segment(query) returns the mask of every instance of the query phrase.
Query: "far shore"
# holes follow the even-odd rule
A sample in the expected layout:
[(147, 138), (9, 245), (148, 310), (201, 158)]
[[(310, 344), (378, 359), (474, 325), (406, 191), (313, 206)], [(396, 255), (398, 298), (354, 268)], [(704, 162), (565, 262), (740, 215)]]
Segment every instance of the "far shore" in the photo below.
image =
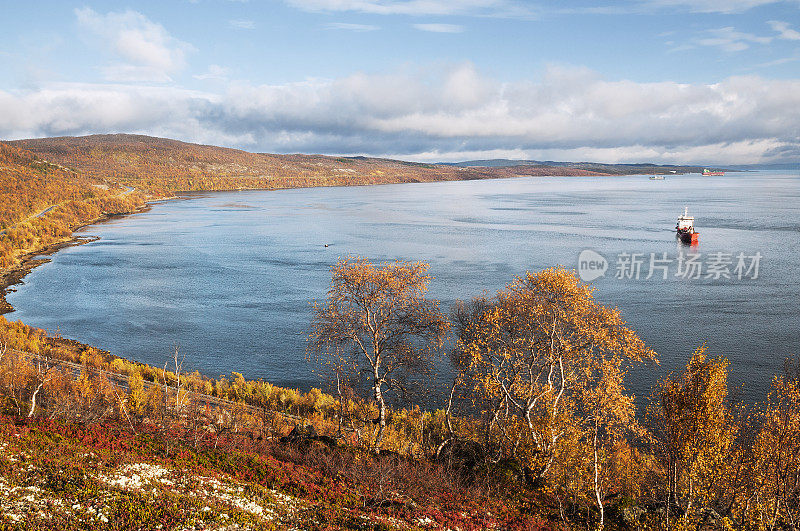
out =
[[(33, 269), (51, 260), (39, 257), (49, 256), (62, 249), (96, 241), (97, 237), (88, 237), (76, 236), (75, 233), (81, 229), (115, 219), (149, 210), (150, 204), (158, 202), (191, 198), (195, 194), (220, 193), (246, 191), (277, 191), (316, 188), (333, 188), (378, 186), (402, 184), (422, 184), (446, 182), (462, 182), (472, 180), (481, 180), (553, 177), (643, 177), (651, 174), (615, 174), (585, 171), (579, 174), (572, 174), (563, 170), (561, 175), (537, 175), (521, 174), (483, 178), (456, 180), (447, 179), (428, 181), (404, 181), (368, 184), (344, 184), (283, 187), (232, 188), (226, 189), (175, 191), (169, 196), (151, 198), (133, 212), (108, 214), (75, 228), (70, 237), (43, 247), (27, 251), (21, 256), (17, 265), (0, 271), (0, 316), (14, 312), (14, 308), (6, 299), (7, 292), (15, 291), (14, 286), (22, 283), (24, 278)], [(686, 173), (679, 173), (666, 176), (686, 175)]]

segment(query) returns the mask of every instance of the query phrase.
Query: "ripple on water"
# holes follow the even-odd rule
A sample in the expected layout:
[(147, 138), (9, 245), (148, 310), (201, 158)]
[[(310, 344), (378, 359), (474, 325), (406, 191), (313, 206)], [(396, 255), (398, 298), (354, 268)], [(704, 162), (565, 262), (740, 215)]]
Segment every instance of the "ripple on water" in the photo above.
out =
[[(620, 308), (626, 321), (660, 354), (661, 366), (632, 369), (628, 387), (642, 397), (657, 378), (682, 365), (697, 346), (707, 341), (710, 352), (730, 357), (733, 386), (745, 384), (742, 395), (752, 400), (763, 396), (773, 374), (781, 370), (784, 357), (797, 353), (800, 336), (800, 311), (796, 302), (800, 287), (800, 176), (762, 171), (716, 180), (695, 176), (672, 176), (655, 187), (645, 178), (537, 178), (361, 187), (192, 194), (190, 200), (155, 203), (149, 211), (89, 228), (101, 240), (55, 253), (50, 262), (34, 270), (8, 299), (18, 310), (9, 316), (105, 348), (122, 355), (161, 366), (175, 343), (187, 354), (187, 366), (212, 375), (237, 371), (280, 384), (307, 387), (317, 384), (304, 356), (313, 300), (325, 298), (331, 267), (340, 256), (357, 255), (378, 261), (398, 259), (430, 261), (431, 294), (447, 303), (503, 288), (516, 275), (560, 264), (574, 269), (580, 251), (591, 248), (607, 258), (610, 271), (594, 282), (598, 300)], [(622, 280), (614, 278), (618, 253), (666, 254), (673, 258), (688, 249), (677, 245), (672, 229), (685, 204), (694, 216), (702, 239), (696, 252), (763, 253), (760, 278), (746, 282), (679, 279)]]

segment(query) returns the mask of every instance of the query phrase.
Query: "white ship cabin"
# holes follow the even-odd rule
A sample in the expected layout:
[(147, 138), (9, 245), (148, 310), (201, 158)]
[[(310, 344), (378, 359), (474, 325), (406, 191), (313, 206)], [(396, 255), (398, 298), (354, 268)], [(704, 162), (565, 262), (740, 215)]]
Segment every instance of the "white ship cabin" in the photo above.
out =
[(688, 207), (686, 207), (683, 215), (679, 216), (678, 220), (677, 229), (680, 230), (693, 230), (694, 217), (688, 215)]

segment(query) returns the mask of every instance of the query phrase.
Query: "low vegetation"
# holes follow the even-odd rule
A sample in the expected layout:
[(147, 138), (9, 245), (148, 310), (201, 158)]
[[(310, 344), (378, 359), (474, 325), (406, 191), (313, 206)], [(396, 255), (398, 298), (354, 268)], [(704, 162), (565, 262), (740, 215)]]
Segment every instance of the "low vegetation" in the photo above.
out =
[[(624, 386), (625, 369), (632, 363), (653, 363), (656, 357), (614, 311), (594, 302), (591, 289), (569, 272), (558, 268), (519, 277), (495, 295), (459, 304), (451, 314), (452, 340), (442, 344), (439, 306), (417, 289), (427, 284), (424, 263), (375, 264), (348, 258), (335, 266), (326, 304), (319, 303), (309, 353), (327, 364), (333, 393), (283, 389), (237, 375), (217, 380), (183, 372), (176, 352), (169, 368), (148, 367), (15, 323), (1, 322), (0, 388), (5, 414), (0, 420), (3, 519), (9, 525), (74, 526), (124, 528), (159, 522), (165, 529), (246, 527), (316, 529), (527, 529), (538, 528), (685, 529), (792, 529), (800, 517), (800, 374), (795, 365), (776, 379), (764, 403), (748, 407), (730, 401), (727, 386), (728, 361), (697, 348), (684, 369), (664, 377), (640, 412)], [(378, 350), (387, 366), (399, 355), (407, 363), (448, 354), (460, 371), (440, 409), (430, 411), (397, 399), (386, 407), (376, 395), (392, 389), (382, 371), (361, 387), (345, 376), (359, 373)], [(355, 341), (371, 329), (375, 338), (365, 350)], [(425, 372), (416, 371), (415, 384), (430, 385)]]
[[(317, 360), (324, 387), (303, 392), (248, 379), (238, 373), (216, 379), (185, 371), (179, 350), (172, 353), (163, 367), (146, 366), (0, 317), (0, 529), (543, 529), (797, 529), (800, 524), (800, 368), (789, 364), (760, 405), (732, 401), (727, 386), (728, 360), (698, 347), (683, 370), (667, 375), (648, 396), (635, 399), (625, 388), (625, 372), (634, 364), (657, 364), (657, 357), (615, 311), (595, 302), (591, 288), (561, 267), (524, 275), (493, 296), (482, 295), (448, 310), (427, 296), (427, 263), (379, 263), (350, 257), (333, 266), (331, 287), (310, 325), (308, 357)], [(119, 213), (133, 212), (148, 200), (178, 191), (367, 184), (482, 178), (554, 172), (538, 168), (462, 168), (363, 158), (257, 154), (128, 135), (95, 136), (0, 143), (0, 266), (7, 277), (43, 248), (71, 240), (74, 228)], [(447, 357), (456, 371), (452, 382), (434, 382), (433, 361)], [(431, 408), (431, 389), (447, 388), (438, 407)]]
[(16, 265), (25, 254), (71, 238), (73, 230), (110, 214), (130, 212), (142, 203), (142, 196), (106, 179), (92, 178), (61, 165), (44, 161), (31, 153), (0, 142), (0, 270)]

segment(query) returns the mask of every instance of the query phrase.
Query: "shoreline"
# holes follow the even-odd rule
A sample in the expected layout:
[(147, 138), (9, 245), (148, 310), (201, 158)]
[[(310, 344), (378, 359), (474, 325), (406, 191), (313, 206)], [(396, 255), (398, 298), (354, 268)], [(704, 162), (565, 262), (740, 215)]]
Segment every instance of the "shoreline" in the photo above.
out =
[(65, 248), (82, 245), (99, 240), (99, 236), (87, 236), (74, 234), (79, 230), (108, 221), (147, 211), (150, 207), (149, 201), (131, 212), (107, 214), (83, 224), (73, 229), (70, 237), (27, 252), (21, 255), (18, 264), (8, 269), (0, 271), (0, 315), (7, 315), (14, 312), (15, 308), (7, 301), (6, 294), (16, 291), (15, 286), (23, 283), (26, 276), (35, 268), (51, 261), (48, 257)]
[(22, 283), (26, 275), (40, 265), (50, 262), (50, 258), (35, 258), (39, 256), (49, 256), (64, 248), (90, 243), (100, 238), (83, 238), (74, 234), (79, 230), (111, 220), (147, 211), (152, 203), (176, 200), (189, 200), (193, 194), (224, 193), (247, 191), (283, 191), (300, 189), (381, 186), (403, 184), (422, 184), (446, 182), (460, 182), (480, 180), (503, 180), (520, 178), (555, 177), (619, 177), (646, 176), (650, 174), (615, 174), (587, 171), (581, 174), (541, 175), (516, 174), (512, 175), (465, 179), (446, 179), (427, 181), (416, 180), (378, 183), (341, 184), (286, 187), (213, 189), (209, 190), (183, 190), (173, 191), (172, 195), (149, 200), (132, 212), (108, 214), (72, 229), (72, 235), (68, 238), (28, 252), (22, 255), (18, 264), (6, 270), (0, 271), (0, 315), (6, 315), (16, 310), (6, 299), (7, 293), (17, 291), (12, 287)]

